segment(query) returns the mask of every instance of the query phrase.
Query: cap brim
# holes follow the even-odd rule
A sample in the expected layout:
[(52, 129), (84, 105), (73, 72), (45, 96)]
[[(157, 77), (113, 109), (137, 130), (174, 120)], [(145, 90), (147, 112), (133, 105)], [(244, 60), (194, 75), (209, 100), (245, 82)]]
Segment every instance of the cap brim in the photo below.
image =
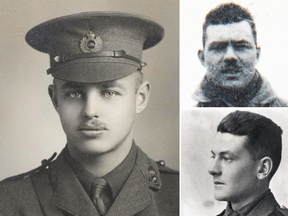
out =
[(51, 73), (52, 76), (57, 79), (67, 81), (85, 83), (96, 83), (109, 81), (119, 79), (126, 76), (131, 74), (139, 69), (139, 66), (132, 63), (127, 65), (127, 62), (103, 62), (87, 61), (80, 59), (83, 61), (71, 62), (70, 64), (66, 64), (65, 67), (57, 68), (57, 70), (53, 70)]

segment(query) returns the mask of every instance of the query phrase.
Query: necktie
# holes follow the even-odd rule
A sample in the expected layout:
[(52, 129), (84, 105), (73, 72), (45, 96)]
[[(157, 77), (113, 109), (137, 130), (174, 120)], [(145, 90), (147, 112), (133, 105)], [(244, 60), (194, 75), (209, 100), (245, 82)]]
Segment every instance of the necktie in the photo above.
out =
[(101, 178), (95, 178), (92, 183), (91, 192), (92, 190), (92, 200), (94, 204), (98, 210), (101, 216), (105, 215), (105, 214), (107, 211), (107, 206), (105, 206), (104, 201), (103, 193), (104, 195), (106, 188), (107, 190), (107, 183), (105, 179)]

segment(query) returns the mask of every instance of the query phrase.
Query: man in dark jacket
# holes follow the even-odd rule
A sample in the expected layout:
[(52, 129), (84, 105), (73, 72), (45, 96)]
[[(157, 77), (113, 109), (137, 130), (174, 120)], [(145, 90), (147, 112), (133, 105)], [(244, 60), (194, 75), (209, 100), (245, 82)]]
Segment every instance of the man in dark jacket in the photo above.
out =
[(260, 49), (257, 45), (257, 37), (255, 25), (251, 15), (249, 11), (234, 3), (222, 4), (208, 13), (203, 28), (203, 50), (198, 50), (198, 56), (201, 63), (207, 70), (204, 78), (199, 87), (191, 98), (198, 102), (197, 107), (284, 107), (288, 106), (287, 102), (278, 98), (267, 81), (259, 74), (255, 67), (259, 60), (260, 54)]
[(277, 170), (281, 161), (282, 143), (282, 129), (271, 120), (258, 114), (244, 111), (235, 111), (224, 118), (218, 126), (216, 138), (211, 151), (213, 160), (208, 172), (213, 176), (214, 190), (214, 196), (216, 200), (223, 201), (228, 201), (226, 209), (219, 215), (231, 216), (235, 216), (239, 215), (248, 216), (288, 215), (288, 210), (280, 207), (269, 188), (269, 184), (271, 179)]
[(92, 12), (72, 15), (51, 20), (36, 26), (27, 33), (26, 40), (31, 47), (50, 55), (51, 68), (47, 72), (54, 77), (53, 85), (49, 85), (49, 94), (53, 104), (60, 118), (67, 140), (67, 144), (56, 160), (52, 158), (43, 161), (40, 167), (30, 172), (7, 179), (0, 183), (0, 215), (57, 215), (111, 215), (164, 215), (179, 215), (179, 173), (164, 166), (164, 161), (155, 162), (146, 155), (133, 141), (133, 126), (135, 115), (144, 110), (149, 100), (150, 86), (149, 81), (143, 81), (143, 75), (141, 69), (146, 65), (141, 60), (142, 50), (155, 46), (163, 38), (164, 30), (160, 25), (146, 18), (139, 16), (122, 13), (108, 13)]

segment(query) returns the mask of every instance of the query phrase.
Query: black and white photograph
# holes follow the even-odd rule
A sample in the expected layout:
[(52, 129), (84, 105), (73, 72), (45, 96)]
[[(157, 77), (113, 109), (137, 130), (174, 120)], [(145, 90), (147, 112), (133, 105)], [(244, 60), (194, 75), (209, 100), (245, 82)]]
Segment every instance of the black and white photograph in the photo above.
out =
[(1, 97), (0, 110), (1, 114), (0, 139), (1, 144), (0, 161), (0, 215), (38, 215), (105, 215), (109, 216), (120, 215), (157, 215), (170, 216), (179, 215), (179, 0), (138, 1), (92, 0), (77, 1), (73, 0), (46, 1), (34, 0), (24, 2), (3, 0), (1, 4), (0, 20), (1, 24)]
[(185, 216), (192, 215), (259, 215), (263, 216), (274, 215), (287, 215), (288, 209), (284, 210), (285, 206), (287, 207), (288, 193), (287, 189), (288, 149), (288, 110), (283, 108), (276, 111), (270, 108), (243, 108), (239, 109), (233, 108), (219, 109), (211, 108), (199, 109), (182, 109), (181, 116), (181, 215)]
[(287, 79), (286, 73), (287, 69), (286, 56), (286, 50), (288, 46), (287, 37), (288, 28), (286, 24), (286, 10), (288, 3), (282, 0), (275, 1), (245, 0), (231, 1), (208, 0), (204, 1), (186, 1), (182, 2), (180, 15), (181, 23), (180, 27), (181, 43), (181, 107), (287, 107), (288, 92), (286, 83)]

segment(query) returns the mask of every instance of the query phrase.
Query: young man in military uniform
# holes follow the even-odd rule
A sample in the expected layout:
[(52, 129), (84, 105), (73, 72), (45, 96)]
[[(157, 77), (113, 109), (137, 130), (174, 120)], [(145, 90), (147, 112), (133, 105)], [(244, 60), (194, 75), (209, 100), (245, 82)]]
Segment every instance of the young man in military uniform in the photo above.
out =
[(164, 30), (160, 25), (146, 18), (122, 13), (93, 12), (72, 15), (51, 20), (36, 26), (27, 33), (26, 40), (30, 46), (42, 52), (48, 53), (50, 57), (51, 67), (47, 72), (54, 77), (53, 84), (49, 86), (49, 94), (56, 111), (59, 115), (67, 140), (67, 144), (56, 160), (50, 159), (42, 162), (42, 166), (30, 172), (4, 180), (0, 185), (0, 215), (111, 215), (144, 215), (179, 215), (179, 174), (165, 167), (164, 161), (154, 162), (133, 142), (133, 126), (135, 115), (144, 110), (149, 100), (150, 86), (149, 82), (143, 80), (141, 69), (145, 65), (141, 60), (142, 50), (155, 46), (163, 38)]
[(284, 107), (288, 106), (287, 102), (278, 98), (267, 80), (265, 80), (255, 68), (260, 56), (260, 49), (257, 45), (257, 35), (254, 21), (249, 11), (234, 3), (222, 4), (208, 13), (203, 28), (203, 50), (198, 50), (198, 56), (201, 63), (207, 70), (206, 74), (199, 87), (192, 96), (197, 103), (197, 107)]
[(288, 210), (278, 204), (269, 188), (269, 184), (271, 179), (277, 170), (281, 161), (282, 143), (282, 129), (271, 120), (261, 115), (244, 111), (235, 111), (224, 118), (218, 126), (216, 138), (211, 151), (213, 161), (208, 171), (213, 176), (214, 190), (214, 196), (216, 200), (223, 201), (228, 201), (226, 209), (219, 215), (230, 216), (254, 216), (258, 215), (265, 216), (273, 216), (288, 215)]

